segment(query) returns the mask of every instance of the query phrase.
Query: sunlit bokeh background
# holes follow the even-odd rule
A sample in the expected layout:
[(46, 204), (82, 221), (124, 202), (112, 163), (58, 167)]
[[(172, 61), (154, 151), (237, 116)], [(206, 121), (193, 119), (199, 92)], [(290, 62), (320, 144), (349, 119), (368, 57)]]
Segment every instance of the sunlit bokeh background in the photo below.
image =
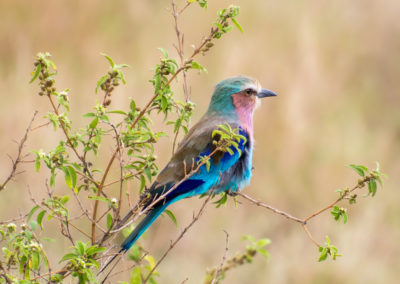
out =
[[(337, 198), (336, 189), (354, 185), (357, 181), (356, 173), (345, 166), (351, 163), (362, 164), (373, 168), (377, 160), (389, 177), (374, 198), (359, 198), (356, 205), (348, 206), (349, 220), (346, 225), (338, 224), (328, 212), (310, 222), (309, 227), (315, 238), (322, 243), (328, 234), (343, 256), (337, 260), (318, 263), (318, 251), (299, 225), (244, 201), (236, 209), (232, 202), (219, 209), (209, 206), (202, 217), (178, 244), (159, 268), (161, 283), (198, 283), (202, 283), (206, 268), (220, 264), (225, 248), (225, 229), (229, 234), (229, 258), (247, 245), (241, 238), (245, 234), (271, 239), (269, 262), (259, 255), (251, 265), (245, 265), (227, 273), (226, 283), (397, 283), (400, 275), (400, 190), (400, 2), (396, 0), (274, 1), (268, 0), (248, 1), (211, 0), (206, 11), (194, 4), (180, 17), (187, 55), (208, 31), (216, 16), (216, 11), (233, 3), (241, 6), (241, 14), (238, 19), (244, 30), (243, 34), (236, 29), (218, 41), (207, 56), (197, 58), (208, 70), (207, 74), (190, 73), (191, 98), (197, 105), (193, 120), (197, 121), (207, 107), (214, 84), (227, 77), (242, 74), (258, 78), (263, 85), (279, 94), (276, 98), (266, 99), (255, 114), (255, 147), (253, 180), (245, 193), (299, 217), (304, 217)], [(58, 68), (57, 85), (58, 89), (71, 88), (71, 118), (76, 131), (88, 121), (80, 116), (89, 111), (99, 98), (94, 92), (96, 82), (109, 66), (100, 53), (107, 53), (117, 62), (131, 65), (126, 71), (127, 86), (120, 86), (113, 96), (113, 108), (127, 109), (130, 96), (143, 106), (152, 95), (151, 69), (160, 59), (159, 47), (164, 47), (173, 57), (177, 56), (173, 46), (176, 41), (169, 1), (131, 1), (125, 0), (103, 1), (52, 1), (0, 0), (0, 134), (0, 182), (6, 177), (12, 165), (6, 154), (15, 155), (17, 144), (35, 110), (40, 111), (35, 126), (46, 122), (43, 117), (50, 108), (47, 100), (37, 95), (38, 85), (29, 83), (35, 54), (40, 51), (50, 51)], [(39, 174), (34, 172), (32, 164), (24, 164), (20, 170), (26, 170), (0, 194), (0, 219), (5, 220), (25, 213), (33, 206), (28, 193), (28, 186), (38, 200), (45, 196), (45, 179), (49, 174), (44, 167)], [(202, 202), (195, 198), (178, 203), (171, 208), (178, 218), (179, 229), (167, 218), (162, 218), (153, 225), (140, 243), (158, 259), (189, 221)], [(61, 237), (55, 221), (45, 222), (46, 232), (42, 236), (55, 238), (57, 242), (45, 244), (47, 252), (55, 264), (68, 250), (71, 243)], [(60, 131), (55, 135), (50, 126), (31, 133), (25, 150), (40, 149), (51, 150), (62, 136)], [(161, 168), (169, 160), (173, 138), (164, 138), (155, 146)], [(112, 151), (111, 145), (104, 144), (97, 162), (106, 163)], [(180, 80), (174, 86), (178, 98), (184, 98)], [(55, 190), (59, 195), (68, 192), (61, 180)], [(130, 278), (128, 272), (111, 279), (111, 283)], [(110, 196), (117, 196), (118, 188), (108, 189)], [(155, 118), (155, 128), (160, 128), (162, 119)], [(124, 262), (119, 267), (128, 267), (130, 263)], [(131, 193), (135, 196), (135, 188), (131, 186)]]

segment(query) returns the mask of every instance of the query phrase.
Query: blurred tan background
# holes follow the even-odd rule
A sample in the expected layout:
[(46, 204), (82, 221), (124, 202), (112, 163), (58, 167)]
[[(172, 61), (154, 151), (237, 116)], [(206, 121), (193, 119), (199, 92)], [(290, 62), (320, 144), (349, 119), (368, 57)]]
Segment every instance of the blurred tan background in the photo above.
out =
[[(245, 246), (240, 236), (247, 234), (271, 239), (269, 262), (258, 256), (253, 264), (240, 267), (227, 274), (226, 283), (398, 283), (400, 274), (400, 211), (399, 207), (400, 163), (400, 2), (396, 0), (274, 1), (211, 1), (206, 12), (195, 5), (180, 18), (185, 38), (187, 55), (191, 52), (190, 44), (199, 44), (201, 36), (207, 34), (218, 9), (233, 3), (241, 6), (241, 14), (238, 19), (245, 33), (235, 30), (220, 40), (207, 56), (198, 59), (208, 70), (208, 74), (199, 75), (195, 72), (189, 74), (193, 100), (197, 105), (193, 119), (194, 123), (206, 109), (214, 86), (217, 82), (232, 75), (243, 74), (258, 78), (263, 86), (278, 93), (279, 97), (265, 100), (255, 115), (255, 147), (253, 180), (246, 193), (302, 218), (337, 198), (336, 189), (354, 185), (357, 175), (344, 165), (357, 162), (373, 168), (377, 160), (389, 177), (373, 199), (360, 197), (356, 205), (349, 207), (349, 224), (337, 224), (328, 213), (313, 220), (309, 228), (320, 242), (328, 235), (344, 256), (335, 261), (317, 262), (318, 253), (299, 225), (245, 202), (236, 209), (231, 202), (225, 207), (217, 209), (210, 205), (203, 217), (185, 236), (160, 267), (161, 283), (180, 283), (188, 277), (187, 283), (201, 283), (206, 267), (218, 265), (223, 256), (225, 244), (224, 230), (230, 233), (229, 257)], [(175, 36), (169, 1), (46, 1), (0, 0), (0, 115), (0, 181), (5, 178), (11, 167), (7, 154), (15, 155), (16, 145), (13, 140), (19, 141), (35, 109), (41, 111), (35, 125), (45, 122), (43, 117), (49, 108), (47, 100), (37, 95), (37, 86), (28, 84), (34, 56), (38, 51), (50, 51), (58, 68), (57, 85), (59, 89), (70, 88), (72, 119), (77, 131), (86, 121), (79, 115), (91, 110), (97, 98), (94, 93), (96, 81), (108, 69), (107, 62), (98, 53), (105, 52), (117, 62), (129, 64), (131, 68), (126, 70), (127, 85), (119, 88), (113, 96), (113, 107), (127, 109), (128, 97), (134, 97), (141, 106), (151, 97), (151, 86), (148, 81), (161, 54), (156, 47), (164, 47), (174, 56)], [(27, 183), (37, 198), (43, 197), (46, 168), (39, 175), (32, 170), (33, 165), (24, 165), (25, 172), (0, 195), (0, 220), (24, 213), (32, 207), (27, 191)], [(179, 221), (178, 230), (167, 217), (153, 224), (142, 244), (156, 257), (160, 256), (183, 227), (190, 222), (193, 213), (202, 203), (196, 198), (178, 203), (172, 207)], [(56, 145), (52, 127), (34, 131), (29, 138), (26, 150), (43, 148), (46, 152)], [(160, 168), (169, 160), (172, 139), (164, 138), (156, 147)], [(49, 243), (46, 248), (55, 262), (71, 245), (60, 238), (56, 243)], [(59, 238), (57, 224), (48, 221), (48, 236)], [(111, 148), (104, 144), (102, 160), (109, 156)], [(175, 86), (177, 96), (182, 97), (182, 87), (178, 82)], [(56, 190), (59, 194), (69, 191), (60, 183)], [(129, 279), (127, 273), (114, 281)]]

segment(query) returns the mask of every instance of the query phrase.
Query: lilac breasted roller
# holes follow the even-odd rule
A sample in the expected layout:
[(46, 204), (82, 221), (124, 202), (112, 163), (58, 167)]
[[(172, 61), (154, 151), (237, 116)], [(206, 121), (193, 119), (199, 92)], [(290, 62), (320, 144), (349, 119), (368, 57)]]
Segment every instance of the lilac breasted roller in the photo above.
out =
[[(253, 114), (260, 98), (276, 96), (274, 92), (262, 88), (258, 81), (248, 77), (239, 76), (226, 79), (216, 85), (208, 110), (204, 115), (189, 131), (183, 139), (171, 159), (145, 194), (146, 200), (143, 207), (148, 209), (148, 213), (121, 245), (121, 252), (126, 252), (130, 248), (155, 220), (170, 204), (187, 197), (212, 193), (231, 192), (237, 192), (250, 183), (252, 169), (253, 135)], [(231, 151), (214, 153), (210, 158), (209, 169), (204, 164), (189, 178), (184, 181), (185, 170), (195, 168), (200, 158), (209, 155), (213, 152), (216, 146), (213, 140), (218, 140), (218, 135), (212, 137), (212, 133), (222, 124), (228, 124), (233, 129), (238, 129), (239, 134), (245, 137), (238, 143), (237, 147), (231, 147)], [(154, 200), (163, 195), (165, 197), (154, 204)]]
[[(147, 193), (148, 204), (143, 205), (145, 209), (157, 196), (166, 195), (163, 199), (159, 201), (150, 209), (145, 217), (121, 245), (121, 251), (127, 251), (163, 211), (171, 204), (184, 198), (210, 193), (220, 193), (225, 191), (236, 192), (249, 184), (251, 176), (253, 144), (253, 114), (260, 98), (276, 96), (274, 92), (262, 88), (258, 81), (252, 78), (242, 76), (238, 76), (221, 81), (216, 86), (208, 110), (196, 125), (192, 127), (179, 145), (177, 150), (166, 166), (160, 173), (150, 188)], [(247, 139), (239, 141), (238, 149), (232, 146), (231, 153), (227, 152), (215, 153), (211, 158), (209, 170), (204, 165), (188, 179), (175, 186), (185, 177), (185, 170), (195, 168), (199, 158), (210, 154), (216, 146), (212, 139), (218, 139), (218, 135), (212, 138), (212, 133), (219, 125), (228, 123), (232, 129), (238, 129), (240, 134)]]

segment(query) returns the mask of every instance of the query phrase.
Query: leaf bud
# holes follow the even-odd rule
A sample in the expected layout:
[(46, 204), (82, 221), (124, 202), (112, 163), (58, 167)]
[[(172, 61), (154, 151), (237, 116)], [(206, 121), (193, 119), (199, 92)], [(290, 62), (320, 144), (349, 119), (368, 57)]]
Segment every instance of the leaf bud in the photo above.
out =
[(111, 103), (111, 99), (107, 99), (104, 101), (104, 105), (105, 107), (110, 105)]

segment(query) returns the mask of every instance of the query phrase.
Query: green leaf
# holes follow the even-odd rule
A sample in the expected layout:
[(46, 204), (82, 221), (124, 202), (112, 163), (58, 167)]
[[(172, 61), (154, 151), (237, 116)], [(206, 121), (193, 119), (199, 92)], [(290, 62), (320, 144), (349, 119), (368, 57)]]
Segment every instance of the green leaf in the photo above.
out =
[(108, 55), (104, 53), (99, 53), (106, 58), (109, 62), (111, 66), (111, 68), (114, 68), (115, 63), (113, 61)]
[(370, 192), (373, 197), (375, 195), (377, 190), (377, 186), (375, 178), (371, 178), (368, 183), (368, 188), (369, 194)]
[(38, 172), (40, 171), (41, 163), (40, 157), (37, 157), (35, 160), (35, 171)]
[(73, 188), (72, 181), (72, 179), (70, 173), (66, 167), (61, 168), (63, 169), (66, 185), (70, 188)]
[(89, 126), (92, 130), (93, 129), (97, 126), (98, 122), (98, 117), (95, 117), (92, 121)]
[(40, 255), (38, 251), (34, 251), (33, 250), (31, 259), (32, 263), (32, 268), (33, 270), (37, 270), (40, 262)]
[(130, 284), (142, 284), (141, 269), (140, 267), (134, 267), (131, 272), (130, 279)]
[(69, 197), (70, 196), (67, 195), (63, 196), (60, 200), (60, 201), (63, 205), (67, 203), (69, 201)]
[(348, 220), (348, 216), (346, 212), (343, 212), (342, 215), (343, 219), (343, 223), (346, 224)]
[(77, 181), (77, 177), (75, 169), (71, 166), (68, 166), (66, 167), (70, 177), (71, 177), (72, 187), (70, 188), (75, 188), (76, 186)]
[(175, 216), (172, 211), (168, 210), (167, 208), (164, 212), (168, 215), (176, 226), (178, 226), (177, 220)]
[(265, 246), (266, 246), (272, 242), (268, 239), (264, 238), (265, 239), (259, 239), (256, 243), (257, 246), (261, 248)]
[(318, 260), (320, 262), (326, 260), (326, 259), (328, 255), (328, 249), (326, 247), (322, 248), (324, 247), (319, 247), (320, 252), (321, 252), (320, 256)]
[(95, 113), (89, 112), (91, 113), (87, 113), (82, 116), (84, 117), (94, 117), (97, 115)]
[(41, 71), (41, 64), (38, 64), (36, 67), (35, 72), (34, 70), (33, 76), (29, 83), (31, 83), (35, 81), (35, 80), (39, 75)]
[(33, 207), (29, 213), (27, 219), (27, 221), (29, 221), (34, 213), (40, 208), (37, 204), (36, 206)]
[(87, 196), (88, 199), (97, 200), (105, 202), (109, 204), (112, 203), (109, 201), (111, 200), (102, 196)]
[(77, 255), (73, 253), (69, 253), (65, 255), (64, 255), (60, 261), (59, 262), (59, 263), (69, 260), (77, 258)]
[(77, 251), (79, 254), (80, 255), (84, 255), (85, 253), (85, 247), (84, 243), (80, 242), (82, 241), (77, 241), (76, 243), (76, 247), (75, 247)]
[(243, 32), (243, 30), (240, 24), (233, 18), (231, 18), (231, 19), (233, 23), (240, 31), (241, 32)]
[(152, 179), (151, 171), (150, 168), (146, 168), (143, 170), (145, 174), (149, 181), (150, 183)]
[(44, 209), (43, 211), (41, 211), (38, 215), (36, 221), (37, 219), (37, 222), (40, 226), (43, 231), (43, 227), (42, 224), (43, 218), (46, 212)]
[(134, 100), (132, 99), (130, 103), (130, 107), (131, 111), (134, 111), (132, 112), (136, 111), (136, 104)]
[(107, 111), (107, 113), (119, 114), (126, 115), (127, 115), (127, 113), (121, 110), (114, 110), (110, 111)]
[(164, 57), (164, 58), (168, 58), (168, 54), (166, 50), (163, 48), (158, 48), (162, 53)]
[(37, 221), (36, 220), (32, 220), (30, 223), (31, 230), (34, 231), (38, 225)]
[(107, 249), (104, 247), (99, 247), (96, 245), (94, 245), (90, 247), (86, 250), (86, 254), (89, 256), (91, 256), (104, 251)]
[(365, 175), (364, 171), (365, 172), (368, 172), (368, 168), (367, 168), (364, 166), (360, 165), (350, 164), (349, 167), (356, 171), (360, 176), (364, 177)]
[(107, 229), (110, 229), (111, 226), (113, 221), (112, 215), (109, 213), (107, 215)]
[(257, 251), (261, 254), (266, 258), (268, 259), (269, 258), (269, 254), (266, 249), (261, 248), (257, 250)]

